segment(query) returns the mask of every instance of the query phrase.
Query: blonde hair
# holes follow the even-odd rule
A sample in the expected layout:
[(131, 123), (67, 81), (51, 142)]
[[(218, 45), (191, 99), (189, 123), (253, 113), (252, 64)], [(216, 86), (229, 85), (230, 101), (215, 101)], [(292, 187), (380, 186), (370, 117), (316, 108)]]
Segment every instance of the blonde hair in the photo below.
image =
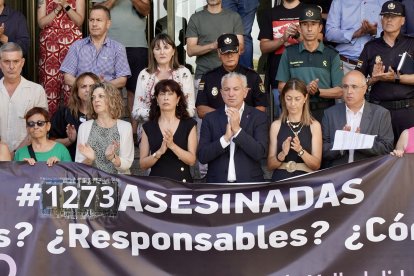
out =
[(93, 108), (92, 101), (92, 97), (93, 93), (96, 89), (101, 88), (105, 91), (105, 93), (107, 100), (108, 108), (109, 113), (113, 119), (117, 119), (121, 118), (123, 114), (123, 110), (124, 106), (122, 96), (121, 98), (121, 93), (113, 84), (106, 82), (98, 82), (92, 86), (88, 104), (88, 118), (97, 119), (98, 115)]

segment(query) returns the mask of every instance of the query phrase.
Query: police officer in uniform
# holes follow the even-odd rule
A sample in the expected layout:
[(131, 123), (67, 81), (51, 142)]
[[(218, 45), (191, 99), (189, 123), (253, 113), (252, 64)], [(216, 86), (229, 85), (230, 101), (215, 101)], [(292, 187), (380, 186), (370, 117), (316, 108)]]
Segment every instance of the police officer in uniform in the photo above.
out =
[(258, 73), (251, 69), (245, 67), (239, 64), (239, 59), (240, 55), (239, 50), (239, 42), (236, 35), (232, 34), (223, 34), (217, 39), (218, 47), (218, 55), (223, 65), (210, 71), (203, 76), (200, 82), (196, 102), (197, 111), (199, 118), (203, 118), (206, 114), (224, 106), (224, 103), (220, 93), (221, 85), (221, 80), (223, 76), (230, 72), (236, 72), (246, 76), (248, 85), (249, 91), (245, 99), (246, 104), (256, 108), (261, 111), (265, 111), (268, 104), (268, 95), (265, 91), (263, 83)]
[(333, 48), (318, 40), (318, 35), (322, 29), (322, 18), (320, 9), (315, 6), (308, 6), (304, 8), (299, 17), (299, 28), (303, 41), (298, 44), (288, 46), (282, 55), (275, 80), (279, 80), (278, 88), (280, 92), (288, 80), (292, 78), (299, 78), (307, 84), (307, 91), (310, 95), (310, 108), (315, 119), (321, 122), (324, 110), (329, 107), (335, 104), (335, 99), (342, 97), (341, 83), (343, 75), (340, 58), (338, 52)]
[(405, 35), (401, 33), (401, 28), (404, 24), (405, 20), (405, 9), (404, 5), (396, 1), (388, 1), (383, 4), (380, 15), (383, 31), (381, 37), (374, 39), (366, 44), (359, 58), (356, 69), (361, 71), (366, 76), (370, 76), (368, 83), (371, 88), (369, 95), (369, 101), (382, 106), (389, 110), (391, 114), (393, 129), (395, 142), (404, 129), (414, 126), (414, 76), (413, 72), (397, 72), (398, 65), (404, 52), (413, 56), (414, 52), (414, 38)]

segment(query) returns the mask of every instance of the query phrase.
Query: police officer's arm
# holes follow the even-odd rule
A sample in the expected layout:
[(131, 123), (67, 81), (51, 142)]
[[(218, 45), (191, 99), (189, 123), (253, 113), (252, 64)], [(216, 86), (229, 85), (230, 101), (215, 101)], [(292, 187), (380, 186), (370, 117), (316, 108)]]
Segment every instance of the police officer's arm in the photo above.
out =
[(187, 52), (188, 56), (192, 57), (193, 56), (200, 56), (208, 53), (217, 49), (217, 41), (215, 41), (211, 43), (203, 45), (198, 45), (198, 37), (188, 37), (187, 40)]
[(320, 97), (324, 98), (328, 98), (333, 99), (341, 98), (343, 94), (342, 88), (340, 87), (332, 87), (334, 88), (323, 89), (319, 89), (320, 93)]
[(210, 112), (215, 111), (215, 109), (205, 105), (201, 105), (197, 106), (197, 111), (198, 117), (202, 119), (203, 118), (204, 118), (206, 114)]
[(400, 83), (410, 85), (414, 85), (414, 74), (404, 74), (400, 75)]

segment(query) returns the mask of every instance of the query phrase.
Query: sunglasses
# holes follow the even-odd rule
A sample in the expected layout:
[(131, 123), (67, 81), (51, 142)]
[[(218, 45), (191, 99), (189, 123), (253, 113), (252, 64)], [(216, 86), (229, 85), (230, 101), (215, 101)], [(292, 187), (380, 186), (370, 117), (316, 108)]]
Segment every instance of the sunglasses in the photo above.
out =
[(37, 125), (38, 127), (42, 127), (47, 123), (50, 121), (42, 121), (40, 120), (36, 122), (32, 121), (30, 121), (26, 122), (26, 126), (30, 128), (36, 127), (34, 126)]

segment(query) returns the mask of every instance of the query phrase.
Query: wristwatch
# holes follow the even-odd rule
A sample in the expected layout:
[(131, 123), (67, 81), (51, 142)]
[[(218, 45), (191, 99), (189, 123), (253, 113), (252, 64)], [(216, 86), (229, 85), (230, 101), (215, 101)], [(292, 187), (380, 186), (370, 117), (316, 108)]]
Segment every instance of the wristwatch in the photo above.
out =
[(302, 157), (305, 151), (304, 152), (303, 148), (298, 152), (298, 156), (301, 157)]
[(400, 77), (398, 73), (396, 71), (394, 74), (394, 81), (396, 84), (400, 84)]
[(320, 92), (319, 87), (316, 92), (313, 94), (316, 96), (320, 96)]
[(153, 158), (158, 159), (160, 158), (157, 156), (157, 152), (154, 152), (152, 155)]
[(69, 5), (65, 7), (65, 11), (68, 12), (71, 8), (71, 6)]

